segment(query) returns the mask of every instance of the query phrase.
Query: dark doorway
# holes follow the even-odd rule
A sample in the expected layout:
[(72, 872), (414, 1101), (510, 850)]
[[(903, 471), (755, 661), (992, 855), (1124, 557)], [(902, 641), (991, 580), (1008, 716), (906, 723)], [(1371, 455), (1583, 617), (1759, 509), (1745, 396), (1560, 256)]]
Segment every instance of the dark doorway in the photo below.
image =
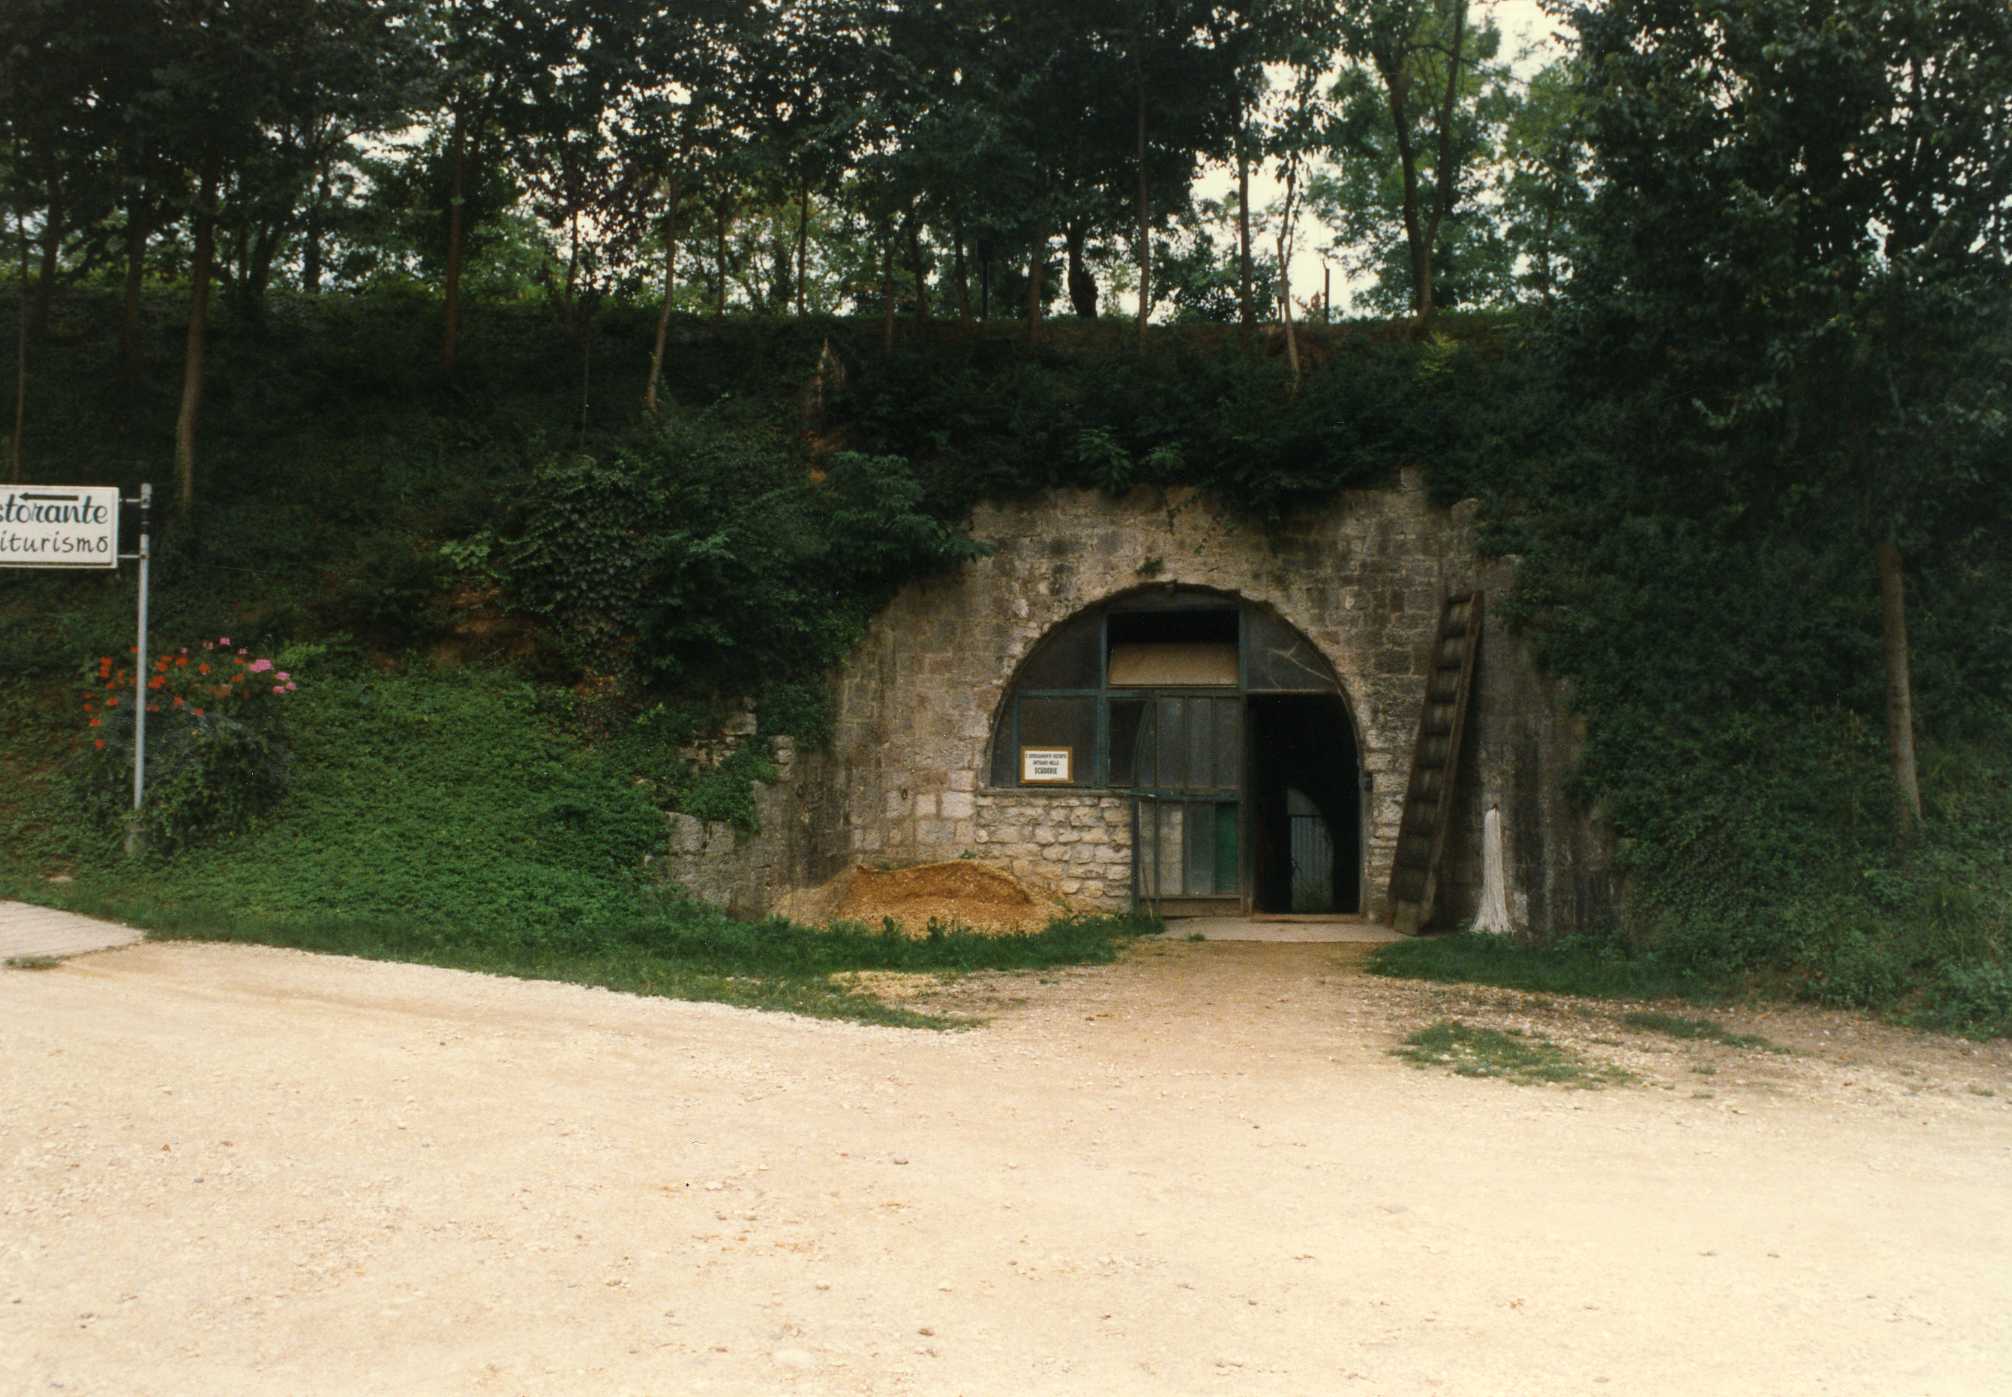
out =
[(1249, 698), (1250, 766), (1249, 810), (1254, 910), (1267, 913), (1359, 914), (1362, 904), (1360, 761), (1351, 722), (1341, 699), (1330, 694)]

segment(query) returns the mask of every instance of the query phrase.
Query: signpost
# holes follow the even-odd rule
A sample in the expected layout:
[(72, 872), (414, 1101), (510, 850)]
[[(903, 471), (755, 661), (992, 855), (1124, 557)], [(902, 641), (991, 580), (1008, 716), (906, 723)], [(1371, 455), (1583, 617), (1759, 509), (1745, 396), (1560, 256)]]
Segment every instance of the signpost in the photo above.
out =
[[(136, 560), (139, 566), (134, 710), (135, 734), (133, 809), (137, 814), (144, 797), (144, 776), (150, 544), (151, 484), (141, 484), (137, 497), (122, 497), (116, 486), (0, 486), (0, 567), (75, 570), (115, 570), (121, 561)], [(138, 551), (128, 554), (119, 552), (121, 504), (139, 506)]]

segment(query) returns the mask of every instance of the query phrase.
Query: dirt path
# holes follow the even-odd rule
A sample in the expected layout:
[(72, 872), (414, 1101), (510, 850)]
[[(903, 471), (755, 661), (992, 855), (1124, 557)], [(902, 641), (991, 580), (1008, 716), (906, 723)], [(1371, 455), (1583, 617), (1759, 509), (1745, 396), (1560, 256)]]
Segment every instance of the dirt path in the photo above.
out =
[[(2012, 1054), (1806, 1012), (1738, 1020), (1799, 1055), (1700, 1046), (1617, 1029), (1613, 1009), (1379, 982), (1356, 973), (1359, 947), (1151, 943), (1114, 968), (962, 982), (942, 998), (995, 1017), (959, 1035), (872, 1029), (256, 948), (144, 945), (36, 972), (0, 971), (0, 1392), (751, 1392), (1980, 1393), (2005, 1391), (2012, 1364)], [(1558, 1035), (1639, 1075), (1642, 1084), (1592, 1092), (1469, 1079), (1401, 1064), (1388, 1051), (1410, 1029), (1447, 1016)]]

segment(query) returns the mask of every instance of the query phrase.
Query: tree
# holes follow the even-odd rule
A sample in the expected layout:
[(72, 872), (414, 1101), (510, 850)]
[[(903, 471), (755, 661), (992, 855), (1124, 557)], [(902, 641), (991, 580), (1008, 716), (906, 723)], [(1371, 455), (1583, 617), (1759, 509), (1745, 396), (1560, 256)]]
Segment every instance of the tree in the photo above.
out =
[[(1344, 82), (1343, 101), (1360, 107), (1371, 75), (1380, 93), (1390, 153), (1395, 156), (1396, 202), (1409, 264), (1412, 308), (1421, 323), (1429, 323), (1440, 304), (1436, 276), (1444, 232), (1457, 221), (1457, 210), (1473, 192), (1474, 162), (1481, 149), (1481, 129), (1475, 105), (1485, 83), (1480, 67), (1500, 43), (1491, 20), (1476, 31), (1470, 23), (1469, 0), (1373, 0), (1341, 12), (1343, 50), (1366, 71), (1351, 93)], [(1371, 153), (1379, 143), (1367, 140), (1368, 124), (1361, 123), (1359, 142)]]
[(1577, 54), (1551, 63), (1533, 75), (1512, 106), (1503, 127), (1496, 186), (1502, 213), (1502, 240), (1515, 262), (1515, 278), (1520, 289), (1548, 309), (1582, 258), (1579, 247), (1591, 194), (1586, 177), (1587, 162), (1580, 99), (1584, 81)]
[(1631, 448), (1664, 470), (1689, 505), (1843, 531), (1857, 540), (1878, 583), (1897, 835), (1904, 840), (1920, 821), (1901, 564), (1909, 554), (1944, 546), (1996, 499), (2012, 414), (2012, 361), (2003, 331), (2012, 296), (2012, 9), (1991, 0), (1619, 0), (1566, 11), (1582, 42), (1585, 114), (1595, 190), (1573, 299), (1590, 371), (1629, 388)]

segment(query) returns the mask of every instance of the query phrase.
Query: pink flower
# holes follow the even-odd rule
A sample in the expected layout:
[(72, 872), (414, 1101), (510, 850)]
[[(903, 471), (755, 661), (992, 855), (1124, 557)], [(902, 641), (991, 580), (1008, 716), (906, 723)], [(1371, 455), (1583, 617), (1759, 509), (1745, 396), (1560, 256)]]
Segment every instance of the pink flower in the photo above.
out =
[(287, 690), (287, 686), (278, 684), (272, 685), (272, 692), (276, 694), (284, 694)]
[(290, 677), (288, 672), (283, 671), (275, 672), (275, 678), (281, 682), (287, 682)]
[(227, 636), (220, 636), (216, 644), (228, 648), (231, 644), (231, 639)]
[(297, 682), (289, 681), (284, 687), (287, 692), (292, 692), (297, 690)]
[(250, 671), (254, 673), (261, 673), (273, 669), (272, 660), (265, 658), (261, 658), (252, 662), (249, 667)]

